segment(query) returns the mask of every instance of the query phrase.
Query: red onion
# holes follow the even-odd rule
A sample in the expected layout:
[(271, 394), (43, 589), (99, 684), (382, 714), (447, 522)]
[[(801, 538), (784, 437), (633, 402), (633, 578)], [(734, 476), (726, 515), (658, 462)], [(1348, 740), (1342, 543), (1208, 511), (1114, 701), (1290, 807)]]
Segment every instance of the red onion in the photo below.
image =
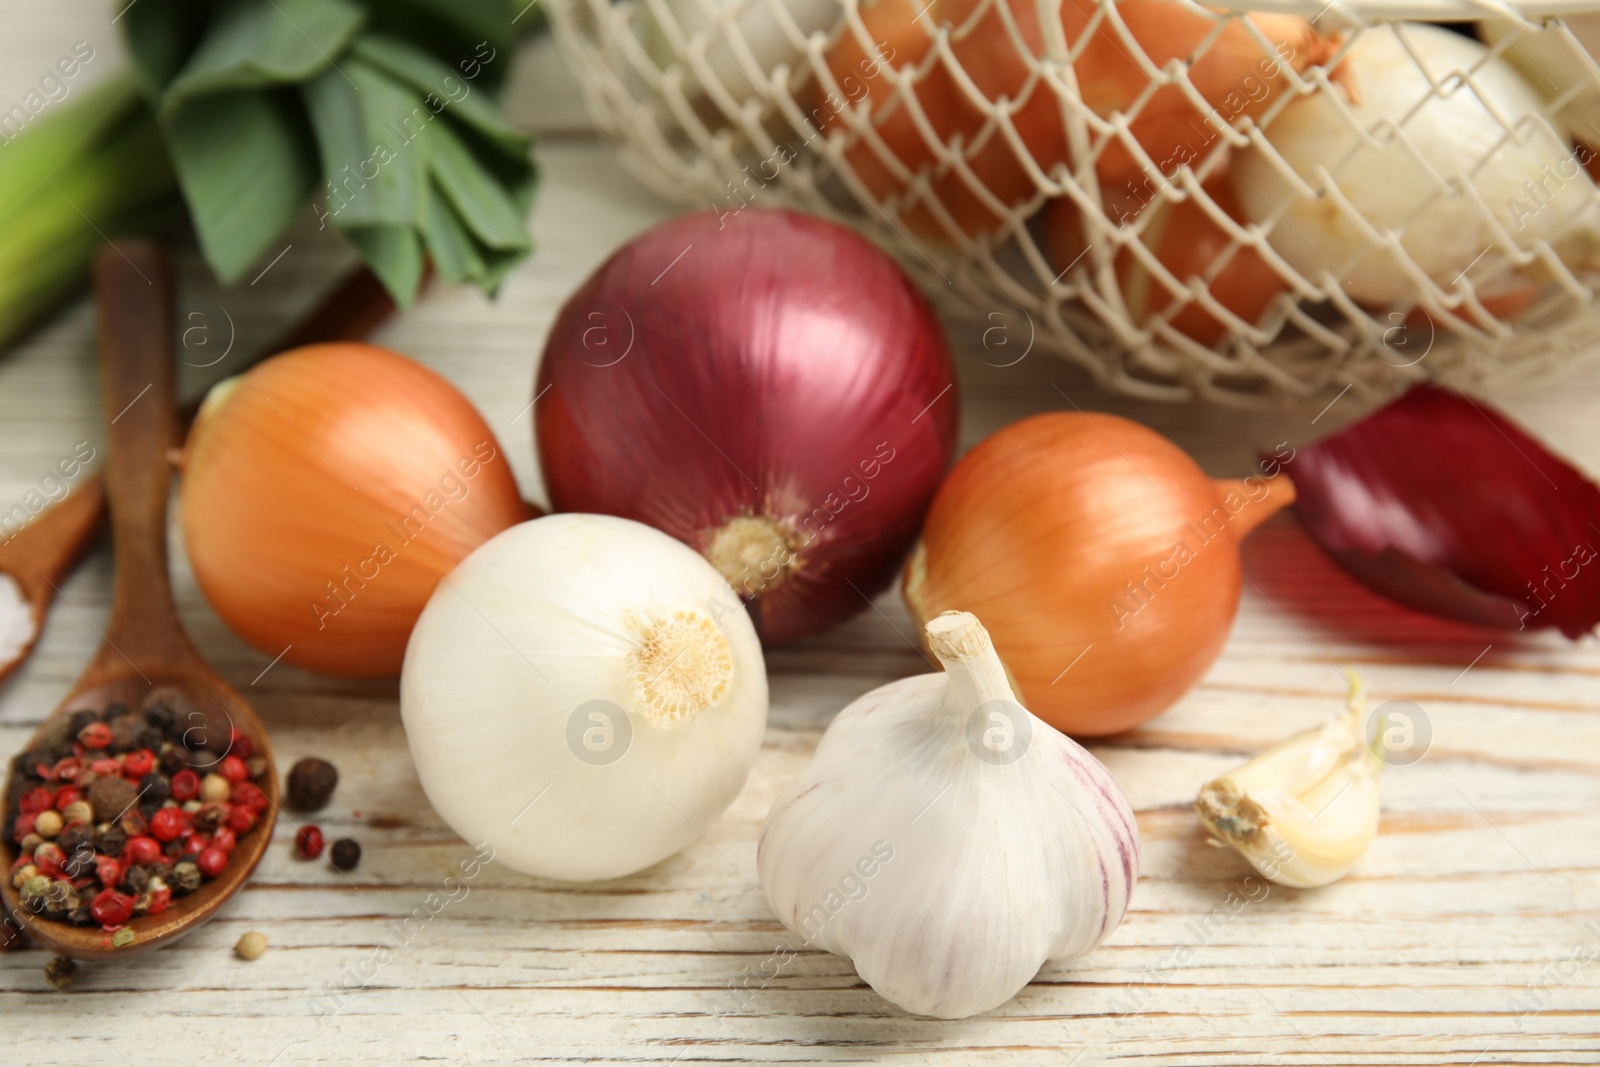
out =
[(1555, 627), (1574, 641), (1600, 626), (1600, 622), (1600, 487), (1488, 403), (1424, 383), (1365, 418), (1301, 450), (1285, 467), (1298, 491), (1297, 513), (1314, 538), (1341, 566), (1379, 593), (1420, 610), (1481, 625), (1517, 630)]
[(615, 253), (564, 306), (549, 337), (537, 384), (536, 442), (554, 509), (620, 515), (653, 525), (703, 552), (748, 603), (765, 642), (782, 643), (811, 634), (857, 613), (891, 583), (954, 452), (958, 410), (947, 343), (927, 303), (885, 253), (834, 223), (792, 212), (749, 210), (733, 214), (695, 213), (658, 226)]

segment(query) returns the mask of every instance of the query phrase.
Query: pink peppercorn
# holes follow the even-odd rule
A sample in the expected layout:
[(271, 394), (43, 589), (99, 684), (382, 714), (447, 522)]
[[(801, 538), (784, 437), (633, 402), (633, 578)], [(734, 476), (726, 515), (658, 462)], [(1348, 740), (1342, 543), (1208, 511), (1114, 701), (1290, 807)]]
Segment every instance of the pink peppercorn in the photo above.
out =
[(36, 815), (52, 807), (54, 797), (51, 791), (43, 787), (35, 787), (24, 793), (19, 802), (19, 811), (25, 815)]
[(104, 855), (96, 855), (95, 864), (96, 876), (103, 885), (108, 887), (117, 885), (122, 879), (124, 869), (118, 858)]
[(170, 842), (181, 838), (186, 827), (181, 808), (161, 808), (152, 816), (150, 829), (152, 834), (159, 842)]
[(217, 877), (225, 870), (228, 859), (227, 853), (220, 848), (210, 847), (200, 852), (196, 861), (201, 873), (206, 877), (213, 879)]
[(154, 754), (147, 748), (128, 753), (123, 759), (123, 772), (125, 776), (137, 779), (152, 772), (155, 763)]
[(187, 855), (195, 855), (211, 846), (211, 836), (200, 833), (194, 833), (184, 840), (183, 853)]
[(235, 806), (243, 806), (251, 808), (259, 815), (265, 811), (270, 805), (270, 801), (262, 790), (252, 782), (247, 781), (238, 784), (235, 788), (231, 799)]
[(152, 865), (158, 862), (162, 855), (161, 845), (156, 839), (145, 835), (140, 835), (129, 838), (124, 848), (124, 856), (131, 865)]
[(297, 854), (303, 859), (312, 860), (320, 857), (324, 850), (324, 837), (320, 829), (313, 825), (302, 826), (297, 833), (295, 846)]
[(104, 749), (111, 745), (113, 738), (111, 730), (107, 724), (100, 722), (89, 723), (78, 733), (78, 741), (87, 749), (99, 750)]
[(171, 903), (171, 889), (164, 887), (151, 892), (148, 914), (156, 915), (165, 911)]
[(134, 898), (113, 889), (104, 889), (93, 898), (90, 907), (93, 918), (103, 926), (116, 926), (127, 922), (132, 916), (135, 905)]
[(211, 838), (212, 846), (230, 854), (236, 846), (237, 839), (235, 833), (225, 825), (217, 829)]
[(224, 758), (221, 762), (219, 769), (220, 774), (231, 783), (236, 784), (241, 783), (248, 779), (248, 771), (244, 760), (233, 754)]
[(57, 812), (62, 812), (70, 804), (82, 799), (81, 791), (73, 787), (63, 787), (56, 792), (54, 807)]
[(250, 759), (255, 753), (253, 739), (247, 735), (234, 728), (231, 733), (228, 751), (238, 757), (241, 761)]
[(254, 809), (244, 804), (240, 804), (232, 807), (227, 820), (227, 827), (237, 835), (248, 833), (255, 825), (258, 818)]
[(89, 768), (94, 775), (101, 777), (119, 777), (121, 773), (121, 767), (117, 760), (109, 758), (100, 758), (92, 761)]
[(181, 804), (195, 798), (199, 794), (200, 782), (199, 777), (191, 770), (186, 769), (178, 772), (172, 776), (170, 784), (171, 798)]
[(57, 762), (44, 777), (64, 783), (70, 783), (76, 781), (81, 775), (83, 768), (81, 760), (71, 757), (67, 757)]

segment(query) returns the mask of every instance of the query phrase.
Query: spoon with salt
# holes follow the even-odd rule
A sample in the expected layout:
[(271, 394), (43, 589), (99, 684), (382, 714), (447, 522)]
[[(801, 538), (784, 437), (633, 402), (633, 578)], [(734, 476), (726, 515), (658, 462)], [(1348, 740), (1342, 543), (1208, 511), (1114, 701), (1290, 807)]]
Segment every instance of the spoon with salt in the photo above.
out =
[[(158, 914), (134, 918), (116, 933), (98, 926), (76, 926), (27, 911), (9, 878), (0, 879), (0, 896), (30, 939), (55, 953), (80, 960), (111, 958), (169, 943), (205, 922), (245, 883), (270, 842), (277, 810), (277, 774), (268, 737), (248, 704), (200, 659), (181, 627), (169, 585), (166, 532), (171, 472), (166, 456), (173, 439), (172, 283), (166, 255), (154, 242), (130, 241), (100, 249), (93, 265), (98, 339), (107, 431), (106, 481), (114, 543), (115, 580), (112, 613), (99, 651), (69, 696), (36, 731), (21, 760), (13, 761), (3, 796), (15, 804), (19, 767), (30, 754), (70, 746), (71, 714), (82, 709), (102, 712), (115, 702), (133, 709), (147, 704), (152, 694), (184, 711), (187, 747), (217, 756), (239, 735), (249, 738), (265, 767), (254, 781), (270, 802), (253, 829), (240, 835), (223, 871)], [(9, 871), (18, 850), (0, 838), (0, 859)]]

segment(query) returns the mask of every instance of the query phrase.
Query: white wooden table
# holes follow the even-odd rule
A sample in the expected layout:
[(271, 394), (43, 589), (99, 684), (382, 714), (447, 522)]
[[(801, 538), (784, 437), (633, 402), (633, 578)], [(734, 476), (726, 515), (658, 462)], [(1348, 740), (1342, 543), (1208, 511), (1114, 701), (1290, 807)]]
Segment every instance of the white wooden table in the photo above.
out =
[[(202, 600), (175, 544), (173, 559), (180, 609), (201, 651), (263, 714), (284, 765), (312, 753), (337, 763), (343, 780), (321, 826), (362, 840), (365, 859), (349, 879), (290, 857), (292, 828), (284, 821), (251, 886), (186, 942), (121, 966), (85, 966), (66, 996), (44, 984), (39, 950), (0, 955), (0, 1062), (24, 1064), (511, 1062), (894, 1061), (936, 1063), (1600, 1063), (1600, 964), (1582, 957), (1600, 954), (1600, 655), (1595, 642), (1487, 633), (1410, 614), (1364, 591), (1319, 554), (1290, 516), (1279, 516), (1250, 540), (1243, 605), (1226, 653), (1198, 687), (1169, 712), (1134, 733), (1094, 747), (1134, 802), (1144, 840), (1144, 871), (1125, 924), (1089, 958), (1046, 970), (1014, 1001), (984, 1017), (950, 1023), (910, 1017), (876, 998), (841, 958), (804, 950), (771, 982), (749, 978), (776, 946), (793, 944), (753, 886), (758, 830), (777, 789), (804, 764), (831, 715), (856, 695), (925, 666), (899, 634), (910, 625), (896, 594), (831, 634), (769, 655), (773, 699), (768, 740), (744, 793), (703, 843), (637, 877), (593, 888), (540, 882), (491, 866), (454, 902), (405, 939), (395, 929), (469, 852), (422, 798), (399, 721), (394, 683), (344, 683), (277, 665), (231, 636)], [(437, 288), (377, 339), (444, 372), (479, 404), (502, 439), (528, 496), (541, 496), (525, 407), (543, 338), (560, 303), (614, 246), (676, 210), (644, 193), (595, 139), (547, 42), (534, 47), (516, 87), (514, 116), (542, 134), (535, 256), (492, 304), (473, 292)], [(1427, 758), (1385, 773), (1383, 832), (1354, 876), (1319, 892), (1277, 889), (1220, 923), (1206, 918), (1245, 884), (1242, 860), (1208, 846), (1188, 806), (1198, 786), (1273, 741), (1322, 721), (1342, 705), (1346, 664), (1366, 676), (1374, 700), (1414, 700), (1432, 721)], [(956, 329), (967, 446), (1009, 420), (1065, 402), (1126, 413), (1172, 436), (1215, 475), (1244, 473), (1259, 446), (1308, 440), (1359, 413), (1353, 401), (1262, 415), (1133, 404), (1100, 394), (1065, 366), (1039, 355), (1004, 370), (985, 365), (975, 328)], [(83, 301), (0, 359), (0, 504), (17, 499), (78, 440), (100, 441), (91, 316)], [(87, 662), (109, 608), (109, 552), (102, 543), (66, 585), (32, 661), (0, 690), (0, 758), (14, 754)], [(258, 284), (218, 293), (188, 253), (182, 268), (179, 313), (220, 344), (233, 321), (241, 354), (307, 305), (349, 257), (305, 224), (285, 240), (294, 247)], [(20, 96), (54, 58), (82, 38), (100, 50), (87, 75), (103, 75), (120, 60), (101, 5), (53, 6), (0, 0), (0, 103)], [(1600, 475), (1600, 374), (1589, 372), (1544, 391), (1495, 399), (1594, 475)], [(266, 933), (272, 947), (257, 963), (234, 959), (230, 946), (248, 929)], [(183, 367), (186, 395), (231, 369), (229, 359), (206, 371)], [(368, 964), (380, 946), (399, 944), (386, 966)]]

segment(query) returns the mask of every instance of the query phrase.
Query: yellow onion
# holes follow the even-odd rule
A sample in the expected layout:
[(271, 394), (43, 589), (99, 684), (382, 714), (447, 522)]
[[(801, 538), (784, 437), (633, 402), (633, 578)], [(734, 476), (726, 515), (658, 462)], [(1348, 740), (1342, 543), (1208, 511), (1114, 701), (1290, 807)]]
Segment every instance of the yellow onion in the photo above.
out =
[[(1254, 247), (1235, 244), (1233, 238), (1192, 195), (1176, 203), (1161, 199), (1151, 202), (1108, 205), (1108, 214), (1127, 225), (1133, 215), (1150, 212), (1139, 239), (1165, 270), (1185, 285), (1209, 277), (1205, 289), (1222, 307), (1247, 323), (1257, 323), (1273, 300), (1288, 285)], [(1163, 280), (1128, 247), (1121, 248), (1115, 259), (1119, 283), (1130, 319), (1140, 327), (1167, 310), (1175, 297)], [(1046, 204), (1043, 227), (1048, 255), (1064, 271), (1085, 258), (1079, 207), (1068, 198), (1057, 198)], [(1214, 345), (1231, 329), (1196, 298), (1192, 298), (1167, 319), (1173, 328), (1203, 344)], [(1216, 208), (1237, 222), (1241, 214), (1229, 184), (1215, 180), (1204, 188)], [(1226, 255), (1226, 260), (1218, 270), (1215, 265)]]
[(212, 389), (195, 422), (182, 461), (181, 515), (189, 561), (207, 600), (229, 626), (257, 649), (291, 663), (338, 676), (371, 677), (398, 674), (412, 627), (441, 577), (480, 544), (527, 516), (510, 468), (491, 430), (469, 401), (440, 375), (393, 352), (365, 343), (311, 345), (280, 355)]
[(985, 439), (955, 466), (935, 499), (904, 578), (905, 597), (919, 625), (945, 611), (968, 611), (983, 618), (1021, 700), (1031, 711), (1065, 733), (1100, 736), (1132, 728), (1169, 707), (1200, 678), (1221, 651), (1238, 603), (1242, 578), (1238, 544), (1249, 531), (1294, 499), (1293, 486), (1277, 473), (1285, 455), (1263, 461), (1261, 471), (1239, 481), (1212, 480), (1174, 443), (1136, 423), (1108, 414), (1050, 413), (1017, 422)]
[[(928, 205), (930, 193), (960, 230), (972, 238), (995, 233), (1039, 192), (1029, 161), (1045, 174), (1073, 161), (1063, 115), (1072, 111), (1040, 71), (1047, 35), (1034, 0), (877, 0), (860, 8), (861, 27), (849, 23), (825, 53), (831, 79), (816, 86), (810, 116), (825, 131), (846, 129), (843, 155), (855, 175), (879, 201), (910, 193), (915, 177), (926, 174), (928, 190), (899, 208), (912, 229), (938, 237), (951, 235)], [(1261, 116), (1290, 86), (1290, 74), (1333, 59), (1339, 45), (1299, 16), (1259, 12), (1236, 18), (1168, 0), (1120, 0), (1104, 13), (1098, 0), (1060, 0), (1056, 15), (1072, 53), (1077, 102), (1103, 120), (1127, 115), (1128, 133), (1163, 175), (1205, 157), (1222, 139), (1218, 129)], [(1147, 165), (1122, 139), (1103, 132), (1095, 166), (1108, 195), (1155, 188)], [(1154, 88), (1138, 53), (1154, 68), (1185, 62), (1188, 88), (1170, 82)], [(942, 159), (932, 139), (958, 151), (971, 175), (1002, 207), (979, 195), (953, 162)], [(995, 118), (1003, 103), (1029, 158), (1020, 155)], [(917, 71), (910, 93), (923, 114), (919, 117), (899, 90), (896, 72)], [(936, 52), (934, 36), (941, 26), (950, 28), (949, 50), (961, 74)]]

